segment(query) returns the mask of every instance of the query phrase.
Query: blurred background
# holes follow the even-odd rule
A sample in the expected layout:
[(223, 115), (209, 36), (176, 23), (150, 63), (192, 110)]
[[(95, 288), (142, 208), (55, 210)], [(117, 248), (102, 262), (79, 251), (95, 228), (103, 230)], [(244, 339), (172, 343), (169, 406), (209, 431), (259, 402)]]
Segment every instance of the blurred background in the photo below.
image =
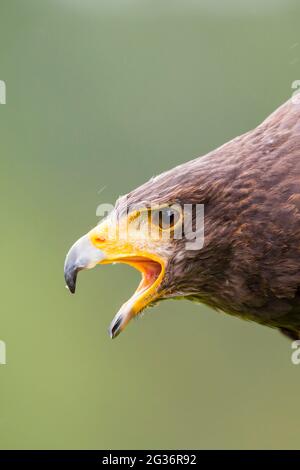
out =
[(137, 286), (139, 274), (126, 265), (99, 267), (81, 276), (76, 296), (68, 295), (63, 278), (63, 265), (66, 252), (75, 240), (97, 223), (96, 208), (101, 202), (111, 202), (156, 174), (203, 154), (255, 126), (292, 95), (291, 83), (300, 78), (300, 3), (295, 0), (228, 0), (221, 2), (209, 0), (34, 0), (12, 0), (1, 3), (0, 26), (0, 77), (7, 85), (7, 104), (0, 106), (1, 162), (1, 241), (2, 251), (0, 337), (7, 344), (7, 365), (0, 366), (0, 445), (2, 449), (55, 448), (83, 449), (186, 448), (299, 448), (299, 414), (300, 366), (291, 365), (291, 343), (275, 331), (226, 316), (187, 301), (164, 302), (130, 325), (116, 341), (109, 340), (107, 328), (116, 311)]

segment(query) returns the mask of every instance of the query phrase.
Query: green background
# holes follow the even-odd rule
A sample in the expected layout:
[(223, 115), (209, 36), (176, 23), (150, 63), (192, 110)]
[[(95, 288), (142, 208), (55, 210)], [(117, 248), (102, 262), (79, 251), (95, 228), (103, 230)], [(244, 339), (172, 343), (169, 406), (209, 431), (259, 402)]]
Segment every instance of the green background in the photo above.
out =
[(299, 448), (299, 420), (300, 366), (291, 365), (291, 343), (271, 329), (244, 322), (185, 301), (164, 302), (134, 323), (114, 342), (109, 339), (107, 328), (118, 307), (133, 293), (140, 275), (128, 266), (103, 266), (81, 275), (76, 296), (69, 295), (64, 286), (63, 265), (66, 252), (76, 239), (97, 223), (96, 208), (101, 202), (112, 202), (153, 175), (202, 154), (253, 127), (290, 96), (292, 82), (300, 78), (300, 6), (297, 0), (257, 1), (135, 0), (25, 0), (0, 0), (0, 78), (7, 84), (7, 104), (0, 106), (1, 162), (1, 295), (0, 338), (7, 344), (7, 365), (0, 366), (0, 448)]

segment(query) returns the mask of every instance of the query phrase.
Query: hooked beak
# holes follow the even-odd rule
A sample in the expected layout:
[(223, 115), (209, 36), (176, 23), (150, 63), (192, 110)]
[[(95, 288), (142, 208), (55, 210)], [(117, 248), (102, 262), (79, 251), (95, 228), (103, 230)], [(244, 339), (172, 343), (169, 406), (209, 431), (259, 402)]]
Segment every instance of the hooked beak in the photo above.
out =
[(163, 259), (154, 254), (138, 250), (129, 244), (115, 243), (106, 242), (105, 238), (99, 237), (99, 229), (96, 228), (79, 239), (71, 248), (68, 253), (65, 261), (64, 272), (66, 284), (71, 293), (75, 293), (77, 273), (84, 269), (91, 269), (97, 264), (120, 263), (125, 263), (134, 267), (142, 273), (142, 279), (137, 289), (131, 298), (126, 302), (122, 306), (114, 318), (109, 328), (109, 333), (111, 338), (115, 338), (125, 327), (132, 318), (140, 313), (147, 306), (157, 300), (159, 296), (158, 289), (164, 276), (165, 268), (165, 263)]
[(64, 273), (66, 284), (70, 292), (74, 294), (76, 289), (77, 273), (84, 269), (91, 269), (98, 263), (105, 259), (105, 254), (100, 250), (94, 247), (92, 243), (87, 234), (86, 234), (73, 244), (66, 257), (64, 268)]

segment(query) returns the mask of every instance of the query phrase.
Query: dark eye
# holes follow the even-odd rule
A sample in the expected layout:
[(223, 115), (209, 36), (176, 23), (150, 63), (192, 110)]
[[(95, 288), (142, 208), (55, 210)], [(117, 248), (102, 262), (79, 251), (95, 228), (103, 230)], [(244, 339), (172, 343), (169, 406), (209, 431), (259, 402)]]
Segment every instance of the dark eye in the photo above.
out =
[(167, 207), (165, 208), (155, 210), (157, 211), (152, 212), (152, 222), (153, 224), (158, 226), (162, 230), (166, 230), (171, 229), (176, 225), (180, 218), (180, 213), (176, 209)]

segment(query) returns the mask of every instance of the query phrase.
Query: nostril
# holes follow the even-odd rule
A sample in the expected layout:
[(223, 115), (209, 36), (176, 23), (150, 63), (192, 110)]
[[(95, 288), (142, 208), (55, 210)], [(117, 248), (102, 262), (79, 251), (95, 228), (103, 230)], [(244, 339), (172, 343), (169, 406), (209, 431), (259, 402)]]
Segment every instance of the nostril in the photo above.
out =
[(100, 244), (106, 241), (106, 240), (105, 238), (101, 236), (98, 236), (94, 239), (95, 243), (99, 244), (100, 242)]

